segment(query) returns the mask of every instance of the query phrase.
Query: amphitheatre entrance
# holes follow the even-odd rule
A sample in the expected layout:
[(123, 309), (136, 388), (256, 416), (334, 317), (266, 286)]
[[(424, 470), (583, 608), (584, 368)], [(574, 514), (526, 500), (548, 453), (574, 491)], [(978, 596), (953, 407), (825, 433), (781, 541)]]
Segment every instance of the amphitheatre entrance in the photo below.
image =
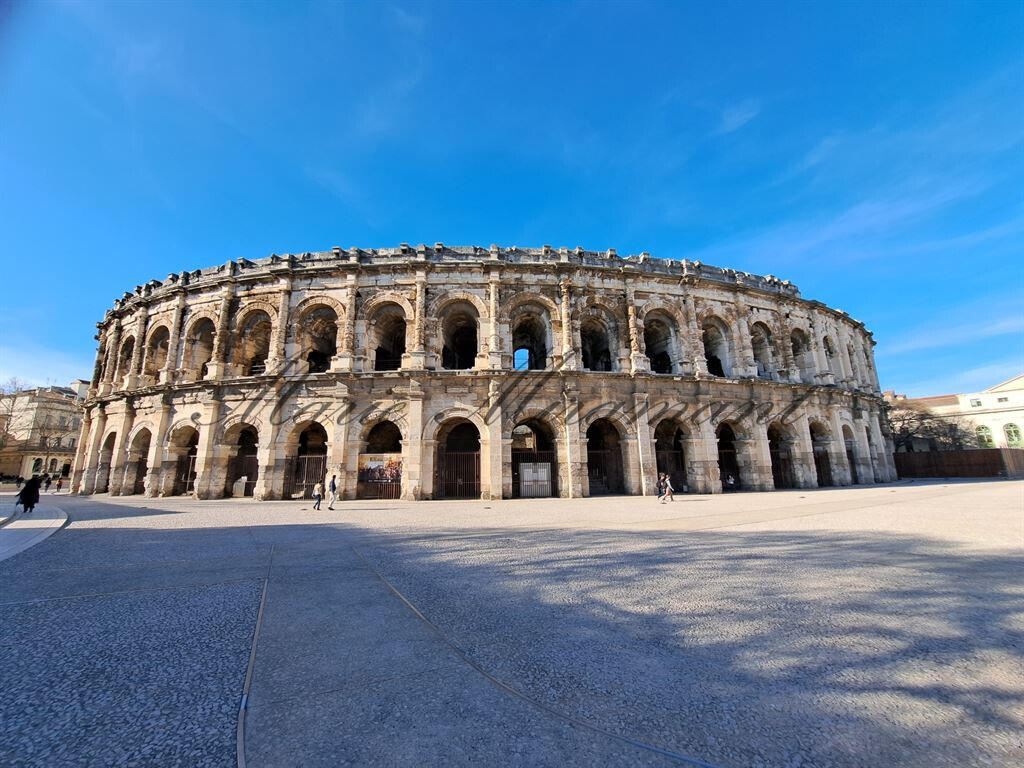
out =
[(478, 429), (472, 422), (462, 419), (456, 419), (445, 424), (440, 431), (437, 450), (435, 496), (440, 499), (480, 498), (480, 435)]

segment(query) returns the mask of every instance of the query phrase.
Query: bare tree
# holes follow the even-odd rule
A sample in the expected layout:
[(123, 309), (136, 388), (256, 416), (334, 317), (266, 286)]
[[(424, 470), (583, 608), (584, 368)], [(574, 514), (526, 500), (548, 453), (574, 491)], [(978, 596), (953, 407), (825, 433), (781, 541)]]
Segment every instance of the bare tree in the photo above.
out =
[(16, 443), (15, 407), (17, 393), (29, 388), (25, 382), (16, 377), (12, 377), (5, 382), (0, 384), (0, 449), (10, 447)]
[(930, 450), (957, 450), (976, 447), (977, 441), (976, 435), (964, 421), (958, 417), (937, 415), (923, 405), (909, 402), (899, 402), (890, 406), (888, 415), (891, 427), (894, 446), (897, 451), (912, 451), (917, 441), (927, 441)]

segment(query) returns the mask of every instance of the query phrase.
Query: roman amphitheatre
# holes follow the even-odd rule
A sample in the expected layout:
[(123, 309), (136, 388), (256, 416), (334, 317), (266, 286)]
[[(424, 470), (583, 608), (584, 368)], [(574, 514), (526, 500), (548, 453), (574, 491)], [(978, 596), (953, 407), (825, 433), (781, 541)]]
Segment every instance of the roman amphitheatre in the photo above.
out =
[(98, 347), (71, 489), (80, 494), (308, 499), (316, 483), (335, 476), (340, 497), (408, 499), (562, 497), (652, 493), (659, 472), (668, 473), (677, 491), (703, 493), (867, 484), (896, 479), (868, 329), (845, 312), (802, 297), (791, 282), (683, 260), (562, 248), (449, 247), (439, 244), (367, 250), (354, 248), (233, 260), (212, 268), (174, 273), (124, 293), (98, 324)]

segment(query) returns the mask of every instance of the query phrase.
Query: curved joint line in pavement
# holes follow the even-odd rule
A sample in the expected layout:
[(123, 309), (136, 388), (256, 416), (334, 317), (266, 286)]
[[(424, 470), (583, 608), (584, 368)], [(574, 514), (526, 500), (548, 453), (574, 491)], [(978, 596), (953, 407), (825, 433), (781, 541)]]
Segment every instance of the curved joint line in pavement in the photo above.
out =
[(274, 545), (271, 545), (268, 561), (267, 573), (263, 580), (263, 587), (253, 634), (250, 655), (243, 686), (243, 691), (240, 701), (236, 732), (236, 756), (238, 768), (246, 768), (245, 747), (245, 720), (248, 707), (248, 700), (255, 664), (258, 641), (262, 625), (274, 552)]
[[(641, 742), (620, 734), (615, 733), (556, 709), (511, 686), (489, 672), (474, 660), (436, 625), (425, 616), (422, 612), (369, 561), (357, 547), (350, 543), (349, 547), (389, 590), (422, 622), (428, 627), (465, 663), (481, 675), (490, 683), (503, 692), (570, 724), (618, 741), (697, 768), (717, 768), (712, 764), (659, 747)], [(244, 768), (240, 762), (239, 768)]]

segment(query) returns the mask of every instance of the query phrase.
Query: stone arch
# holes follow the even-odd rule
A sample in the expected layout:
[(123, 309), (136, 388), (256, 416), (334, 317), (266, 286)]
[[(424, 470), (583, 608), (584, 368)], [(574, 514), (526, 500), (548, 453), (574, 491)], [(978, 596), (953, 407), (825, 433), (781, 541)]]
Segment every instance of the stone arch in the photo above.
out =
[(634, 439), (636, 435), (631, 420), (622, 414), (618, 405), (610, 403), (586, 413), (579, 423), (581, 435), (585, 435), (587, 430), (597, 419), (605, 419), (613, 423), (620, 432), (624, 440)]
[(455, 416), (438, 421), (432, 442), (435, 456), (434, 498), (480, 498), (485, 494), (484, 483), (485, 474), (481, 459), (486, 453), (485, 447), (487, 431), (479, 426), (483, 419)]
[(733, 349), (731, 328), (728, 324), (720, 315), (712, 313), (705, 313), (699, 324), (705, 359), (707, 363), (708, 373), (715, 376), (730, 377), (734, 375), (734, 366), (735, 354)]
[(143, 495), (146, 491), (146, 484), (149, 467), (149, 457), (153, 442), (153, 429), (147, 422), (135, 426), (129, 436), (124, 473), (124, 481), (121, 486), (121, 495)]
[(347, 314), (347, 307), (341, 302), (330, 295), (322, 294), (315, 294), (306, 297), (301, 300), (290, 313), (297, 321), (301, 321), (304, 315), (320, 306), (325, 306), (333, 309), (339, 321)]
[(818, 487), (828, 487), (834, 485), (832, 464), (830, 454), (831, 445), (833, 440), (833, 436), (825, 420), (819, 419), (812, 416), (808, 420), (808, 429), (811, 442), (817, 482)]
[(610, 372), (619, 369), (619, 358), (621, 346), (620, 335), (620, 325), (614, 312), (603, 303), (589, 302), (579, 315), (580, 350), (582, 365), (585, 370)]
[(117, 366), (115, 370), (115, 377), (120, 378), (127, 376), (131, 371), (132, 362), (135, 351), (136, 340), (134, 334), (129, 334), (120, 341), (120, 346), (118, 352)]
[(181, 357), (181, 368), (185, 370), (189, 379), (203, 379), (207, 374), (209, 364), (212, 360), (216, 335), (216, 319), (212, 312), (204, 310), (189, 318), (182, 346)]
[(773, 380), (777, 378), (778, 365), (777, 361), (779, 356), (775, 341), (774, 335), (769, 324), (762, 320), (756, 320), (750, 323), (750, 339), (754, 362), (756, 366), (758, 379)]
[[(117, 430), (109, 430), (101, 441), (96, 472), (95, 493), (107, 493), (110, 488), (110, 476), (117, 439)], [(37, 471), (33, 464), (33, 472)], [(43, 463), (39, 459), (41, 468)]]
[(394, 413), (388, 413), (380, 416), (373, 416), (367, 419), (361, 424), (358, 436), (360, 444), (366, 443), (369, 435), (378, 425), (385, 423), (393, 424), (398, 430), (403, 444), (408, 441), (408, 423), (405, 418)]
[(382, 416), (365, 425), (361, 431), (358, 458), (356, 493), (356, 498), (384, 498), (395, 499), (401, 497), (405, 438), (401, 427), (392, 419)]
[(387, 291), (376, 295), (366, 302), (363, 307), (363, 317), (365, 325), (364, 337), (367, 357), (373, 370), (398, 370), (401, 366), (403, 357), (412, 344), (412, 339), (414, 311), (408, 301), (396, 292)]
[(146, 338), (146, 344), (144, 356), (143, 374), (155, 378), (166, 365), (170, 346), (170, 332), (168, 326), (161, 322), (150, 328)]
[(861, 450), (857, 443), (855, 427), (848, 423), (842, 423), (841, 428), (841, 434), (849, 471), (850, 473), (850, 482), (855, 485), (861, 482), (859, 464)]
[(278, 310), (273, 304), (263, 299), (250, 299), (241, 304), (233, 314), (231, 328), (236, 330), (242, 327), (250, 314), (254, 312), (262, 311), (269, 317), (272, 323), (276, 326), (278, 318)]
[(274, 316), (261, 307), (248, 308), (238, 319), (230, 335), (229, 352), (229, 359), (236, 373), (245, 376), (261, 375), (266, 372), (266, 365), (271, 353), (275, 326)]
[(814, 383), (814, 377), (816, 370), (813, 352), (808, 331), (801, 327), (795, 327), (791, 329), (789, 342), (791, 346), (793, 360), (798, 372), (800, 381), (809, 384)]
[(745, 433), (740, 423), (734, 420), (723, 420), (715, 427), (715, 433), (718, 455), (718, 466), (722, 492), (740, 491), (751, 482), (751, 469), (742, 449), (742, 443), (745, 439)]
[(638, 322), (641, 326), (640, 331), (643, 341), (643, 347), (650, 363), (651, 371), (658, 374), (669, 374), (681, 372), (681, 363), (683, 356), (681, 344), (681, 330), (684, 326), (680, 324), (678, 314), (669, 307), (661, 305), (646, 306)]
[(555, 329), (558, 322), (558, 310), (553, 301), (538, 293), (531, 292), (514, 298), (504, 315), (508, 320), (512, 351), (512, 366), (518, 370), (539, 370), (548, 367), (554, 353), (557, 335)]
[(403, 310), (406, 320), (411, 322), (415, 315), (414, 307), (405, 295), (398, 291), (390, 290), (384, 290), (374, 294), (365, 301), (362, 307), (362, 313), (364, 318), (369, 318), (380, 306), (388, 304), (394, 304), (399, 306)]
[(162, 482), (166, 495), (186, 495), (194, 493), (197, 474), (199, 432), (198, 425), (190, 419), (181, 419), (168, 430), (165, 445), (164, 478)]
[(300, 360), (306, 364), (306, 370), (310, 373), (320, 373), (328, 371), (337, 352), (343, 327), (342, 317), (345, 311), (335, 299), (325, 296), (313, 296), (301, 302), (295, 314), (296, 321), (293, 332)]
[(777, 420), (770, 423), (766, 428), (766, 436), (768, 441), (769, 455), (774, 486), (776, 490), (795, 488), (799, 486), (798, 471), (794, 459), (794, 455), (798, 442), (798, 437), (792, 426)]
[(587, 458), (587, 467), (588, 495), (618, 494), (626, 492), (626, 465), (627, 459), (626, 446), (627, 436), (620, 425), (610, 417), (599, 417), (591, 420), (584, 433)]
[(330, 421), (310, 418), (298, 422), (289, 430), (282, 435), (280, 441), (285, 459), (284, 488), (283, 498), (312, 498), (316, 484), (322, 484), (326, 481), (327, 467), (327, 459), (331, 443)]
[(539, 409), (529, 409), (537, 412), (533, 415), (519, 415), (516, 419), (506, 420), (508, 427), (502, 436), (510, 445), (509, 468), (508, 475), (511, 481), (510, 494), (512, 498), (533, 497), (559, 497), (559, 489), (569, 480), (567, 470), (558, 462), (559, 446), (563, 430), (550, 414)]
[(473, 305), (476, 309), (479, 318), (488, 318), (488, 310), (485, 301), (478, 294), (463, 290), (449, 290), (434, 299), (429, 306), (428, 316), (433, 317), (438, 317), (441, 312), (450, 304), (463, 301)]
[(473, 368), (481, 351), (481, 338), (483, 334), (483, 320), (487, 313), (479, 308), (483, 306), (482, 300), (466, 292), (458, 291), (446, 294), (443, 301), (434, 302), (438, 309), (432, 316), (437, 318), (436, 322), (439, 332), (439, 343), (441, 355), (441, 367), (448, 370), (464, 370)]
[(653, 426), (652, 434), (657, 474), (668, 474), (674, 491), (687, 492), (692, 484), (690, 469), (686, 454), (686, 444), (692, 435), (691, 428), (679, 418), (663, 417)]
[(517, 309), (522, 305), (527, 304), (537, 304), (543, 306), (553, 320), (559, 317), (560, 310), (554, 300), (540, 292), (534, 291), (525, 291), (515, 295), (501, 312), (501, 319), (511, 322)]

